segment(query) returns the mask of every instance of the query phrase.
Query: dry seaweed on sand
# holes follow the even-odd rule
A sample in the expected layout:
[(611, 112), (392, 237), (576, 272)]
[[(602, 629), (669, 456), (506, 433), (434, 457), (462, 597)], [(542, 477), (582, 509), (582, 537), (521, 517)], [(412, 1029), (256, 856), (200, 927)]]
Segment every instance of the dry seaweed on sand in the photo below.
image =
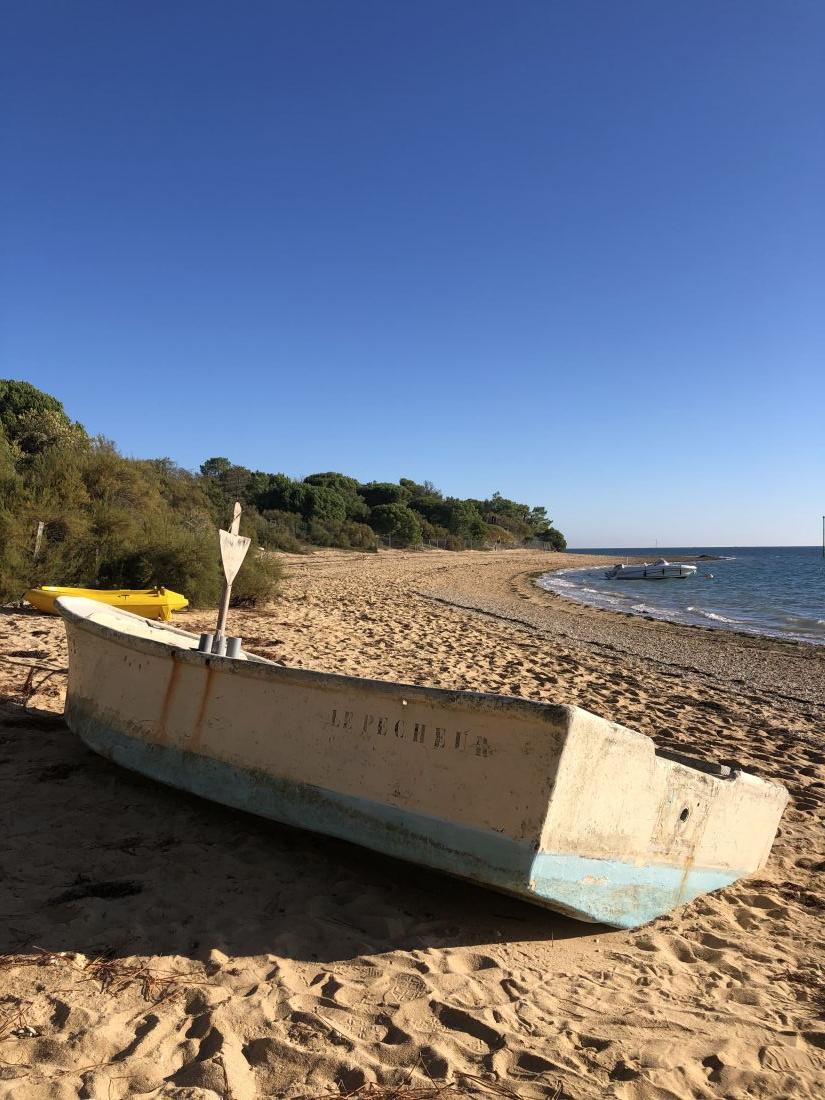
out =
[(11, 995), (0, 998), (0, 1042), (11, 1037), (32, 1036), (37, 1034), (37, 1030), (30, 1022), (27, 1011), (31, 1004), (30, 1001)]
[[(487, 1095), (502, 1097), (506, 1100), (524, 1100), (521, 1095), (503, 1084), (466, 1072), (459, 1073), (462, 1083), (434, 1080), (422, 1065), (429, 1080), (429, 1084), (411, 1084), (411, 1072), (403, 1083), (384, 1085), (368, 1081), (351, 1091), (342, 1093), (325, 1092), (313, 1095), (304, 1100), (329, 1100), (336, 1096), (345, 1100), (460, 1100)], [(552, 1092), (548, 1092), (548, 1100), (560, 1100), (564, 1093), (561, 1084), (557, 1084)]]
[[(89, 958), (79, 953), (49, 951), (36, 947), (32, 953), (0, 956), (0, 969), (30, 966), (55, 966), (66, 964), (81, 983), (94, 981), (101, 991), (113, 995), (118, 995), (132, 985), (137, 985), (144, 1000), (155, 1004), (181, 993), (185, 987), (207, 984), (182, 975), (156, 969), (142, 962), (129, 963), (113, 958), (111, 954), (105, 953)], [(67, 992), (61, 989), (53, 989), (52, 993)]]
[(137, 982), (143, 999), (155, 1004), (181, 992), (178, 975), (153, 969), (142, 963), (125, 963), (104, 955), (99, 957), (87, 960), (83, 968), (85, 976), (81, 981), (93, 981), (98, 983), (101, 991), (116, 995)]
[[(49, 680), (56, 675), (68, 676), (68, 669), (62, 668), (54, 668), (49, 666), (14, 660), (4, 655), (0, 655), (0, 659), (8, 664), (29, 669), (19, 693), (18, 700), (20, 704), (26, 705), (34, 695), (38, 694)], [(36, 681), (34, 675), (38, 672), (43, 673), (42, 678)]]

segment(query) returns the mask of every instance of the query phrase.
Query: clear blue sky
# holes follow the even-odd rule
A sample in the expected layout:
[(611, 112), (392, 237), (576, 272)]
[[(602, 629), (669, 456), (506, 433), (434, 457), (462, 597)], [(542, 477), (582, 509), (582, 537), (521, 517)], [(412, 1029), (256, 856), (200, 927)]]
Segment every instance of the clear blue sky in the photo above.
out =
[(450, 494), (483, 496), (495, 491), (547, 507), (573, 545), (816, 543), (825, 502), (825, 8), (821, 0), (564, 0), (295, 0), (235, 4), (202, 2), (33, 2), (4, 5), (0, 271), (1, 376), (25, 378), (61, 398), (71, 414), (136, 456), (170, 456), (188, 468), (217, 453), (251, 467), (300, 475), (334, 468), (363, 479), (430, 478)]

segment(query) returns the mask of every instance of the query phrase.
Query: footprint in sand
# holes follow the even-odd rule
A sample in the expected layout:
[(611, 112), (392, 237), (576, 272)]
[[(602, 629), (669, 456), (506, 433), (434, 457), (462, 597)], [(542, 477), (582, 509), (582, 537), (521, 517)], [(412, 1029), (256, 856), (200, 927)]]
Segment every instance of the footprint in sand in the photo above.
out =
[(447, 1029), (460, 1033), (466, 1041), (476, 1050), (485, 1047), (492, 1052), (502, 1048), (507, 1044), (504, 1036), (498, 1031), (464, 1010), (433, 1000), (430, 1004), (431, 1011), (441, 1024)]

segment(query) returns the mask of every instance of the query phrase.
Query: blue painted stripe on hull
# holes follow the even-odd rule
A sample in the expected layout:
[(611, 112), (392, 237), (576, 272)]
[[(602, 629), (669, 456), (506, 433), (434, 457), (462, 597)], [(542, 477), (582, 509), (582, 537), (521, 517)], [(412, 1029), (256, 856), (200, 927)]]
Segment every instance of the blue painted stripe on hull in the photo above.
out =
[(624, 928), (638, 927), (702, 894), (711, 892), (728, 885), (744, 875), (744, 871), (701, 868), (685, 868), (664, 864), (638, 865), (624, 861), (586, 858), (571, 854), (542, 853), (536, 855), (531, 872), (532, 889), (541, 896), (555, 899), (572, 912), (587, 911), (590, 919)]
[(689, 870), (668, 865), (637, 865), (617, 860), (590, 859), (570, 854), (536, 853), (531, 846), (491, 832), (443, 821), (426, 815), (271, 776), (265, 772), (239, 768), (222, 761), (133, 738), (114, 731), (70, 704), (66, 712), (69, 725), (97, 752), (123, 766), (170, 785), (223, 804), (304, 829), (350, 841), (361, 846), (499, 889), (586, 921), (630, 928), (639, 926), (698, 895), (734, 882), (742, 873), (696, 868)]

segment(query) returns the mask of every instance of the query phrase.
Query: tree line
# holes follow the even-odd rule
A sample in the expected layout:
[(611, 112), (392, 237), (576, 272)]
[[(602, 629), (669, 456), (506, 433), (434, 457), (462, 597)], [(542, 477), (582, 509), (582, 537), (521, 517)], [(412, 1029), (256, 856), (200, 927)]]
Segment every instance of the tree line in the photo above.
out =
[[(11, 600), (36, 583), (113, 587), (147, 587), (160, 583), (186, 594), (194, 606), (215, 604), (220, 591), (221, 575), (215, 547), (215, 526), (226, 525), (233, 501), (244, 503), (242, 530), (260, 549), (302, 553), (315, 546), (375, 551), (382, 542), (394, 546), (436, 545), (448, 549), (516, 547), (535, 540), (554, 549), (565, 549), (564, 536), (552, 525), (545, 508), (512, 501), (496, 493), (484, 500), (446, 496), (429, 481), (366, 482), (335, 472), (315, 473), (301, 479), (245, 468), (224, 457), (208, 458), (196, 473), (183, 469), (167, 458), (144, 460), (123, 457), (111, 441), (90, 435), (68, 417), (60, 401), (23, 381), (0, 380), (0, 599)], [(260, 552), (249, 557), (232, 592), (238, 603), (254, 603), (273, 598), (281, 572), (277, 557)], [(35, 558), (35, 530), (43, 522), (43, 535)]]

